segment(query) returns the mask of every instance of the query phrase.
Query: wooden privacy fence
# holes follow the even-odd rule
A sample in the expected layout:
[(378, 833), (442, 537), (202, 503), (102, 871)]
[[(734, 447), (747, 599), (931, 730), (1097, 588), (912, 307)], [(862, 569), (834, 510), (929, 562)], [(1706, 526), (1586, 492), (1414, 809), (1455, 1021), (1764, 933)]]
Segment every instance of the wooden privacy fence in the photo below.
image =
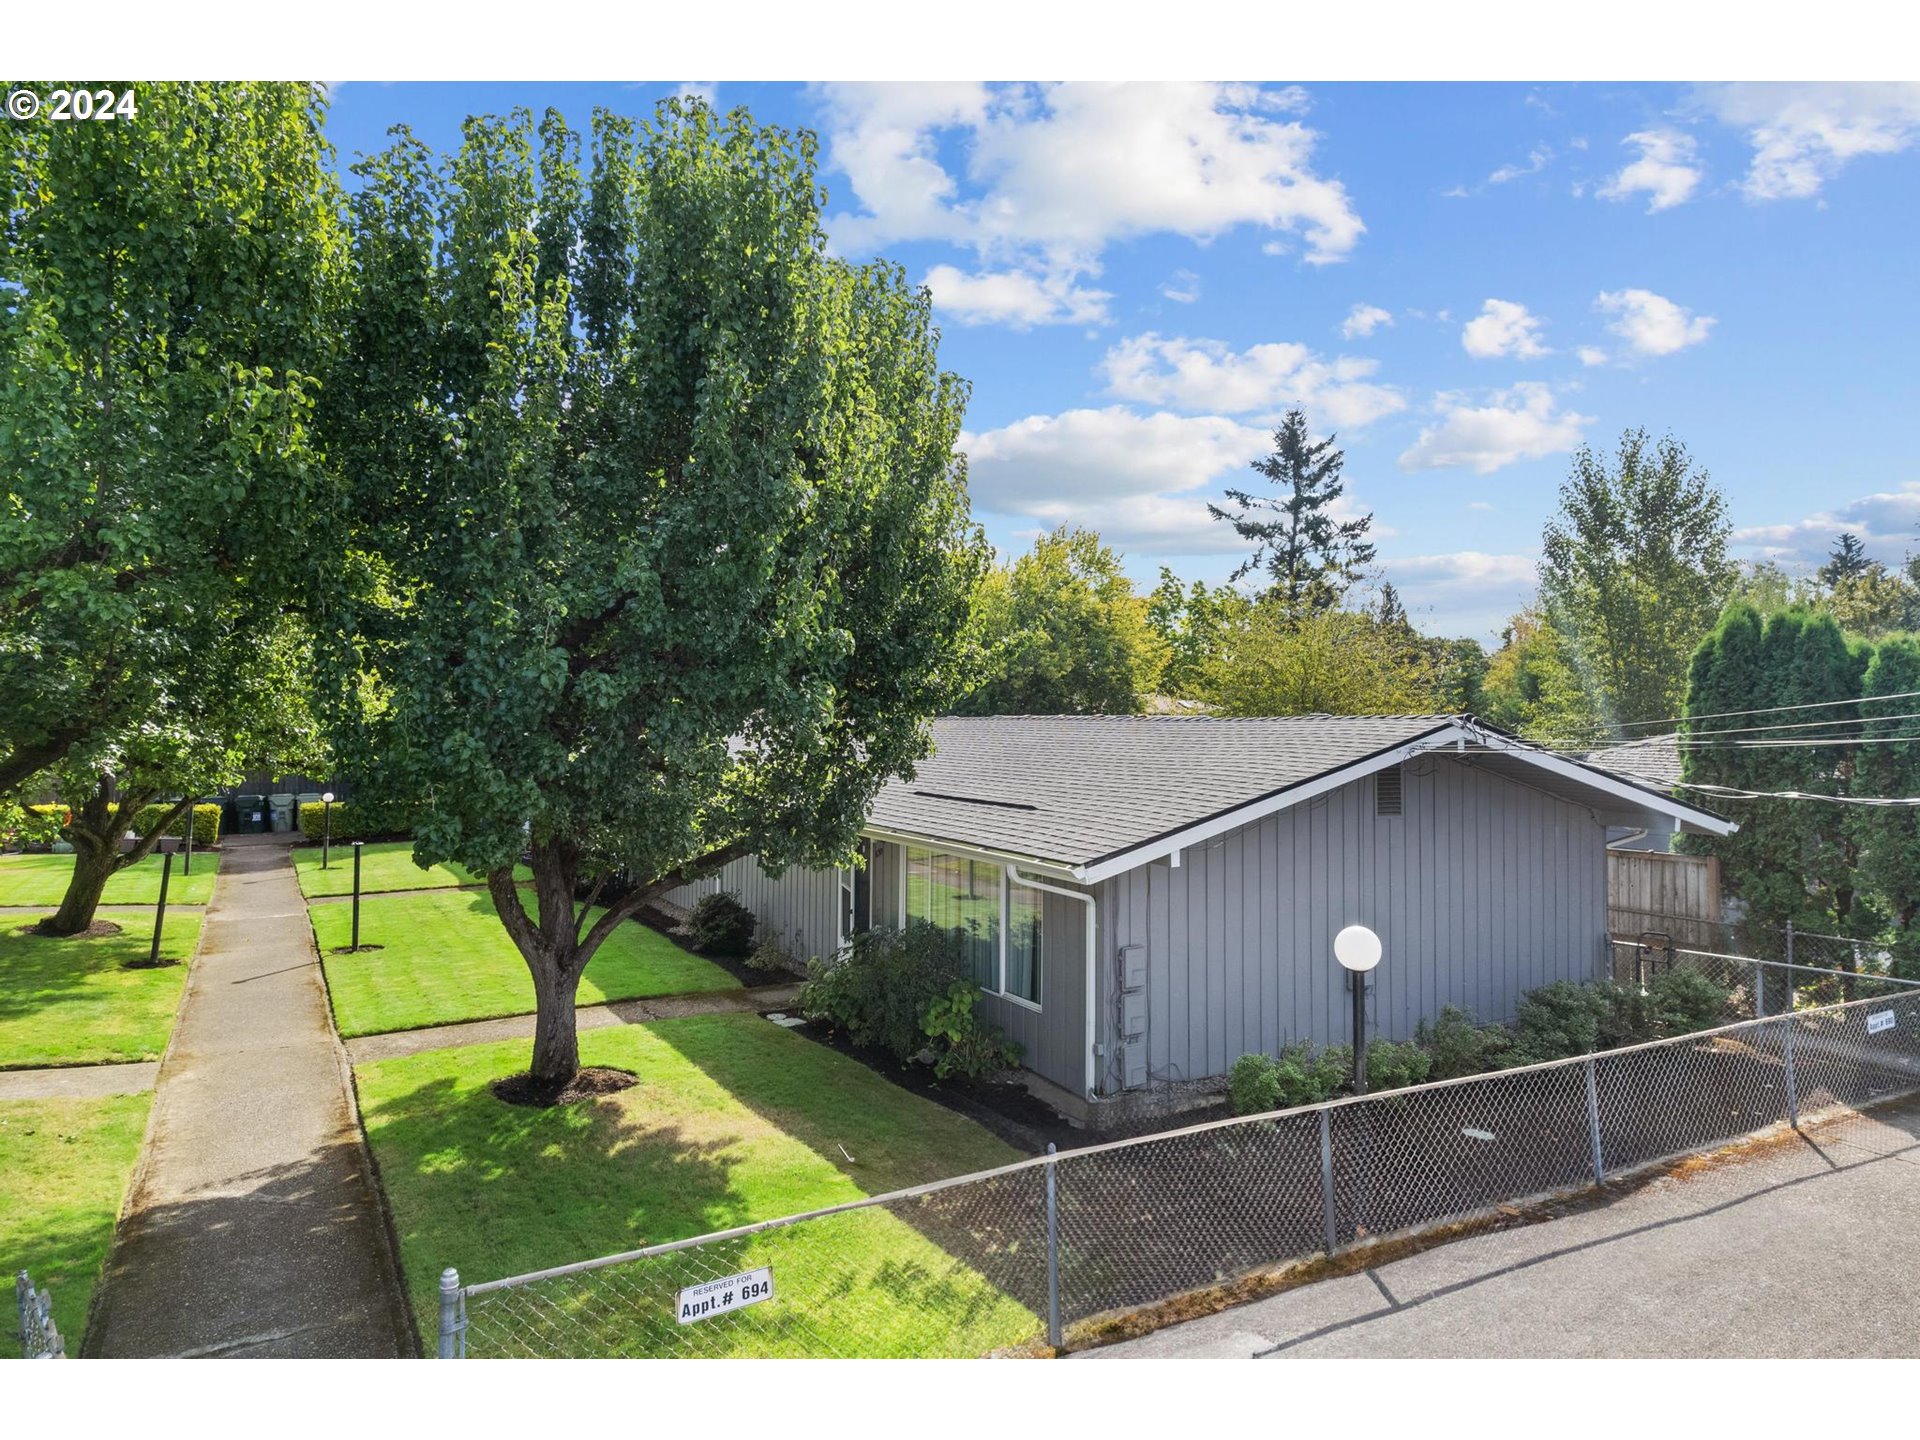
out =
[(1669, 933), (1677, 945), (1711, 949), (1719, 934), (1721, 895), (1718, 857), (1655, 852), (1609, 851), (1607, 855), (1608, 928), (1616, 939), (1634, 939), (1647, 930)]

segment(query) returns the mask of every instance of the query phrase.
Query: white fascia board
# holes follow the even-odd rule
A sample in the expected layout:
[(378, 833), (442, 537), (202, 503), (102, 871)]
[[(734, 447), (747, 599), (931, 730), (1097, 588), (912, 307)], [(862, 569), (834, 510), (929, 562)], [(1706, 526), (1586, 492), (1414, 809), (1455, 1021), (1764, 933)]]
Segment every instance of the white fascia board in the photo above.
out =
[(1010, 864), (1060, 880), (1079, 882), (1084, 878), (1082, 872), (1072, 866), (1027, 855), (968, 845), (941, 837), (867, 825), (860, 833), (867, 838), (887, 843), (912, 846), (977, 860), (1000, 867)]
[(1091, 885), (1161, 859), (1338, 788), (1424, 752), (1477, 740), (1477, 736), (1457, 723), (1449, 722), (1397, 747), (1369, 756), (1163, 837), (1083, 868), (1078, 877)]

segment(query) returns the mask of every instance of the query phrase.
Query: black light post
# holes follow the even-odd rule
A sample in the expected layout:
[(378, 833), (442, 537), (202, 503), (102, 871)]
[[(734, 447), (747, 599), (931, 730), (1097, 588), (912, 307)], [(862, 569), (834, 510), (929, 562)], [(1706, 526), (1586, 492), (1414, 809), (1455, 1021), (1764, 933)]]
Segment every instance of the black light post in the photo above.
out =
[[(330, 811), (334, 798), (333, 792), (329, 791), (322, 794), (323, 806), (323, 870), (329, 868), (330, 856)], [(358, 859), (358, 853), (356, 849), (356, 866)]]
[(1379, 937), (1367, 927), (1355, 924), (1344, 928), (1334, 939), (1335, 958), (1348, 974), (1348, 981), (1353, 997), (1353, 1084), (1356, 1095), (1366, 1093), (1366, 1033), (1365, 1012), (1367, 977), (1380, 961), (1383, 949)]
[(362, 841), (355, 839), (352, 843), (353, 855), (353, 886), (351, 947), (356, 953), (360, 946), (360, 916)]
[(163, 851), (163, 866), (156, 911), (156, 917), (149, 957), (149, 965), (157, 967), (160, 962), (160, 953), (170, 877), (174, 853), (171, 849)]

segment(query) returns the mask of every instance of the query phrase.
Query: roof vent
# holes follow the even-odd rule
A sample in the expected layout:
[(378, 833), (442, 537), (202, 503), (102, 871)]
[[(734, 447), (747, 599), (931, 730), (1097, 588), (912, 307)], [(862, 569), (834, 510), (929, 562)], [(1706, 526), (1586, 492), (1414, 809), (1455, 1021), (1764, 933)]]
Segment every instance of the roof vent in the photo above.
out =
[(1035, 811), (1039, 808), (1034, 804), (923, 790), (914, 790), (913, 794), (928, 798), (934, 798), (968, 804), (1022, 811)]
[(1396, 764), (1375, 773), (1375, 789), (1376, 815), (1382, 817), (1397, 817), (1403, 814), (1403, 767)]

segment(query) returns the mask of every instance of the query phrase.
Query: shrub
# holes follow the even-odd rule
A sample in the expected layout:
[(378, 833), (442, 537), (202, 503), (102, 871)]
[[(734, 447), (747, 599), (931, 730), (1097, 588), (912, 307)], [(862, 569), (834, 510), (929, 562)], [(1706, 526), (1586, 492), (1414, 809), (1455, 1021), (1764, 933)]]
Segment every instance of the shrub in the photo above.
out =
[(794, 955), (788, 948), (779, 934), (768, 930), (759, 939), (746, 958), (746, 964), (755, 971), (767, 973), (792, 972), (798, 968)]
[(46, 847), (61, 839), (68, 814), (66, 807), (61, 805), (34, 805), (24, 806), (11, 802), (0, 803), (0, 843), (25, 847)]
[(1531, 1064), (1585, 1054), (1597, 1048), (1602, 1023), (1607, 1019), (1611, 1004), (1594, 986), (1584, 986), (1568, 981), (1556, 981), (1527, 993), (1519, 1006), (1514, 1026), (1514, 1043), (1506, 1058), (1509, 1065)]
[(701, 953), (739, 958), (748, 955), (752, 948), (757, 917), (730, 892), (720, 892), (703, 897), (693, 906), (688, 924), (688, 934), (693, 948)]
[(1277, 1057), (1258, 1053), (1244, 1055), (1234, 1063), (1229, 1079), (1230, 1099), (1236, 1114), (1250, 1114), (1319, 1103), (1334, 1096), (1348, 1081), (1352, 1071), (1352, 1053), (1348, 1047), (1334, 1046), (1316, 1052), (1311, 1044), (1304, 1041), (1284, 1048)]
[(1001, 1032), (981, 1019), (978, 1004), (980, 988), (969, 980), (954, 980), (945, 993), (930, 1001), (922, 1017), (922, 1032), (932, 1044), (935, 1075), (945, 1080), (956, 1073), (972, 1080), (995, 1074), (1019, 1064), (1020, 1046), (1007, 1042)]
[(1730, 992), (1696, 970), (1670, 968), (1657, 977), (1649, 988), (1657, 1028), (1662, 1035), (1680, 1035), (1717, 1026), (1726, 1019), (1730, 997)]
[(1430, 1078), (1437, 1080), (1453, 1079), (1482, 1073), (1497, 1068), (1504, 1053), (1513, 1043), (1511, 1033), (1501, 1026), (1480, 1026), (1470, 1011), (1447, 1005), (1435, 1022), (1422, 1021), (1415, 1035), (1415, 1043), (1428, 1051), (1431, 1063)]
[(855, 935), (840, 955), (811, 961), (797, 1005), (803, 1015), (842, 1030), (855, 1045), (882, 1050), (904, 1065), (926, 1053), (938, 1074), (978, 1076), (1018, 1063), (1019, 1051), (978, 1017), (979, 989), (964, 973), (945, 932), (923, 922), (913, 922), (903, 931), (877, 930)]
[[(193, 842), (196, 848), (216, 845), (219, 841), (223, 809), (218, 803), (200, 803), (193, 806), (192, 813)], [(158, 824), (171, 805), (154, 804), (137, 811), (131, 827), (144, 835), (150, 827)], [(187, 818), (182, 814), (164, 834), (184, 840), (187, 829)]]
[(352, 800), (337, 800), (332, 804), (330, 822), (326, 815), (327, 807), (324, 802), (308, 802), (297, 807), (297, 826), (310, 842), (319, 843), (329, 831), (334, 842), (408, 837), (413, 829), (413, 817), (401, 807), (389, 802), (357, 798)]
[(1418, 1043), (1377, 1040), (1369, 1043), (1366, 1052), (1367, 1083), (1370, 1092), (1393, 1090), (1423, 1083), (1429, 1078), (1432, 1066), (1432, 1056)]

